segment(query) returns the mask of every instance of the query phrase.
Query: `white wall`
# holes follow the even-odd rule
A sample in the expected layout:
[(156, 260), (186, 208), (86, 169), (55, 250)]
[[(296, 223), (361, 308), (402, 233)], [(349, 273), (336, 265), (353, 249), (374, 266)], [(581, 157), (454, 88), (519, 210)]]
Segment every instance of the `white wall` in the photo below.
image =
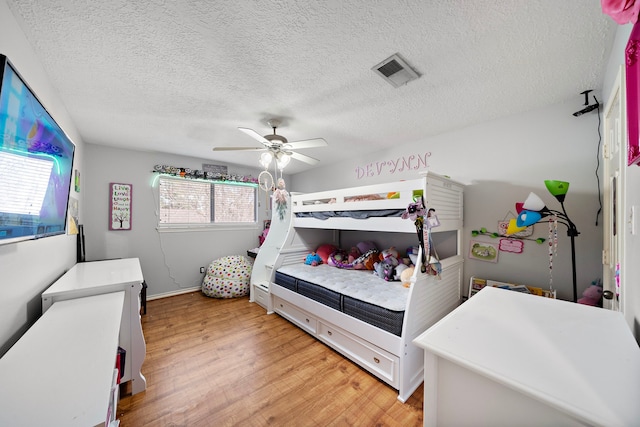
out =
[[(0, 355), (4, 354), (8, 349), (41, 314), (40, 293), (76, 262), (76, 243), (75, 236), (62, 235), (43, 239), (0, 246)], [(66, 110), (38, 60), (4, 0), (0, 4), (0, 53), (6, 55), (57, 122), (71, 138), (76, 145), (74, 168), (82, 170), (83, 144)], [(81, 195), (73, 193), (79, 202), (82, 208)]]
[[(472, 230), (484, 227), (491, 231), (497, 231), (497, 223), (515, 211), (515, 202), (523, 202), (531, 191), (539, 195), (551, 209), (560, 209), (559, 205), (544, 187), (544, 179), (556, 179), (568, 181), (571, 185), (565, 204), (569, 215), (581, 233), (577, 240), (576, 258), (578, 297), (592, 281), (601, 277), (602, 226), (595, 227), (596, 211), (599, 207), (596, 176), (598, 149), (598, 117), (596, 112), (576, 118), (571, 114), (582, 108), (583, 97), (577, 93), (575, 99), (569, 102), (432, 137), (404, 146), (394, 146), (385, 151), (365, 154), (357, 158), (292, 176), (290, 188), (294, 191), (304, 192), (413, 178), (424, 166), (424, 161), (419, 164), (416, 158), (427, 159), (428, 169), (468, 184), (465, 190), (465, 239), (463, 251), (467, 255)], [(525, 241), (523, 254), (501, 253), (497, 264), (465, 259), (465, 284), (472, 275), (544, 287), (549, 287), (549, 266), (548, 245)], [(560, 226), (557, 256), (553, 261), (553, 284), (562, 299), (572, 300), (572, 284), (570, 242), (565, 229)], [(548, 227), (544, 224), (535, 225), (535, 237), (548, 238)], [(420, 169), (404, 168), (397, 166), (402, 164), (419, 165)], [(495, 241), (488, 237), (477, 237), (482, 241)], [(362, 177), (363, 171), (369, 171), (369, 176)], [(352, 171), (346, 177), (343, 170)]]
[[(199, 267), (206, 267), (214, 259), (227, 255), (246, 255), (247, 249), (258, 247), (258, 236), (262, 231), (262, 220), (266, 218), (267, 205), (264, 191), (259, 190), (259, 225), (250, 229), (238, 229), (221, 231), (157, 232), (157, 184), (153, 185), (158, 174), (152, 172), (155, 164), (202, 169), (202, 163), (216, 163), (215, 161), (165, 154), (120, 149), (87, 143), (85, 147), (87, 173), (83, 182), (82, 191), (89, 202), (85, 204), (84, 220), (87, 260), (135, 257), (140, 258), (143, 274), (148, 285), (148, 297), (175, 294), (201, 287), (203, 275), (199, 271)], [(108, 226), (109, 186), (111, 182), (133, 184), (132, 227), (131, 231), (109, 231)], [(228, 164), (229, 173), (257, 176), (260, 170)]]

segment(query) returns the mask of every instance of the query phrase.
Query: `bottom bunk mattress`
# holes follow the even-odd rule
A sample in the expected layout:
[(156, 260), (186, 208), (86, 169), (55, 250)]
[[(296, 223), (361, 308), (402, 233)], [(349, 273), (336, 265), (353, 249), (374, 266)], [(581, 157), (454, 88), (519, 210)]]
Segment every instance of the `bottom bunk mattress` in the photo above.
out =
[(301, 263), (283, 266), (275, 272), (275, 284), (295, 292), (398, 336), (401, 336), (405, 310), (410, 289), (405, 287), (399, 282), (386, 281), (367, 270), (353, 270), (341, 269), (324, 264), (316, 266), (312, 266)]

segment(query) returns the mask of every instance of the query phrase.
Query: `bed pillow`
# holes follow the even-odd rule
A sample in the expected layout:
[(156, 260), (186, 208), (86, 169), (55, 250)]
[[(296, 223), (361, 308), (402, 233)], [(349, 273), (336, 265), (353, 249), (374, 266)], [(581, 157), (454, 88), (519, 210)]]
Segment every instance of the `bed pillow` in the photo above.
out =
[(320, 257), (322, 259), (323, 263), (327, 264), (329, 256), (338, 249), (336, 246), (329, 244), (322, 244), (324, 245), (320, 245), (317, 249), (316, 252)]

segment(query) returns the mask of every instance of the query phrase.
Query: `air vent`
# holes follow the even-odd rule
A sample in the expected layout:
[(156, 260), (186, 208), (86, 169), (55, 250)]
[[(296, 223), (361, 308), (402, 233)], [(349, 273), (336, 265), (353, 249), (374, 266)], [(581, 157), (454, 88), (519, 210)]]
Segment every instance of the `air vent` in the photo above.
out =
[(371, 68), (386, 81), (396, 88), (406, 84), (411, 81), (420, 77), (397, 53)]

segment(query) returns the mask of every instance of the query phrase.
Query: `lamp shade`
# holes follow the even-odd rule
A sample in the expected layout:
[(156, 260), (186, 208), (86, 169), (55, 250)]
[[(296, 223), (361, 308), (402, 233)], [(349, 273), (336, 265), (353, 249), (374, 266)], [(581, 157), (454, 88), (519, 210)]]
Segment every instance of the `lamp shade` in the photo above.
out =
[(517, 226), (517, 220), (515, 219), (510, 219), (509, 223), (507, 227), (506, 234), (508, 236), (515, 234), (526, 229), (526, 227), (525, 226), (521, 227)]
[(272, 153), (267, 151), (267, 152), (262, 153), (260, 160), (260, 164), (266, 169), (268, 169), (269, 166), (273, 158), (273, 157)]
[(518, 216), (516, 220), (516, 225), (519, 227), (527, 227), (534, 224), (539, 221), (542, 217), (541, 212), (527, 210), (523, 210)]
[(281, 170), (285, 168), (289, 163), (291, 159), (291, 156), (285, 153), (279, 153), (276, 159), (278, 168)]
[(561, 203), (563, 203), (569, 188), (569, 182), (556, 180), (545, 180), (545, 185), (550, 193)]
[(531, 192), (523, 204), (524, 210), (535, 211), (542, 211), (546, 209), (546, 205), (545, 204), (540, 197), (535, 194), (536, 193)]

